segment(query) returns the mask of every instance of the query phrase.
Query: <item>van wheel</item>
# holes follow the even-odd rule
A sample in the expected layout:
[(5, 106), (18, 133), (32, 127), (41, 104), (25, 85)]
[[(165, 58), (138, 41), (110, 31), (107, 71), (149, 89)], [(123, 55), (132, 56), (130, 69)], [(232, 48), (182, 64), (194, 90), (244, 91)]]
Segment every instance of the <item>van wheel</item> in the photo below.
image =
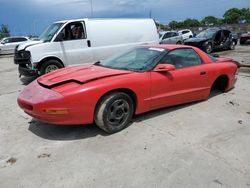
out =
[(40, 73), (41, 75), (46, 74), (50, 72), (54, 71), (58, 69), (63, 68), (63, 66), (59, 61), (55, 60), (49, 60), (43, 63), (42, 64), (40, 68)]
[(95, 111), (95, 117), (94, 117), (96, 125), (103, 130), (108, 133), (114, 133), (120, 131), (125, 128), (127, 127), (131, 120), (134, 112), (134, 105), (132, 100), (130, 96), (122, 92), (114, 92), (105, 96), (99, 103)]

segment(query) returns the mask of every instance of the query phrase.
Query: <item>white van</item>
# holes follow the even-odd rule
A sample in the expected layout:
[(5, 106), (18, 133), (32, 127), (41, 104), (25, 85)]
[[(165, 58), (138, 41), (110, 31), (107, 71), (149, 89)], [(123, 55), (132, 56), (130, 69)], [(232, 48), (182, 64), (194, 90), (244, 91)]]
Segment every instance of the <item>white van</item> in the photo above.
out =
[(87, 63), (91, 63), (103, 60), (117, 53), (135, 46), (137, 45), (146, 44), (159, 43), (159, 39), (156, 26), (153, 19), (80, 19), (76, 20), (69, 20), (56, 22), (49, 26), (43, 34), (39, 37), (39, 41), (35, 41), (27, 42), (18, 46), (15, 51), (14, 62), (19, 65), (19, 71), (20, 75), (31, 76), (39, 74), (40, 75), (47, 73), (60, 68), (72, 65)]

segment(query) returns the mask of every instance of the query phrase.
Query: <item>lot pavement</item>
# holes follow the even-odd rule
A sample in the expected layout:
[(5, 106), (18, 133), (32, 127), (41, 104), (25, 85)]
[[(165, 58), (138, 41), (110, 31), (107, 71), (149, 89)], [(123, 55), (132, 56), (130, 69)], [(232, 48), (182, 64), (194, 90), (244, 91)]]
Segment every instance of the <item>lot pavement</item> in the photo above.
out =
[[(238, 81), (235, 88), (227, 93), (221, 94), (214, 93), (210, 100), (159, 110), (134, 117), (134, 123), (126, 129), (116, 134), (108, 135), (92, 125), (82, 126), (55, 126), (35, 121), (18, 108), (16, 100), (19, 93), (32, 79), (20, 79), (17, 72), (17, 68), (13, 63), (12, 57), (0, 57), (0, 74), (1, 78), (0, 87), (0, 188), (17, 187), (33, 188), (38, 187), (78, 187), (142, 187), (195, 188), (199, 187), (206, 188), (218, 188), (222, 187), (239, 188), (250, 187), (250, 74), (239, 72)], [(250, 62), (250, 46), (240, 46), (234, 51), (219, 52), (220, 54), (234, 58), (239, 61)]]

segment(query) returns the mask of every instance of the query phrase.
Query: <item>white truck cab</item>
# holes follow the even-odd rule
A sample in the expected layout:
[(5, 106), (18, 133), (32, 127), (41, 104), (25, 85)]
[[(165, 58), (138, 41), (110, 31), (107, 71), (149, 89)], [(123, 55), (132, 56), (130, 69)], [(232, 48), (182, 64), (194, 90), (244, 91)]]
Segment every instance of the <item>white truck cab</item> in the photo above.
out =
[(80, 19), (76, 20), (69, 20), (56, 22), (49, 26), (39, 38), (39, 41), (31, 41), (18, 45), (15, 50), (14, 62), (19, 65), (19, 74), (26, 76), (41, 75), (63, 67), (79, 64), (92, 63), (103, 60), (117, 53), (138, 45), (145, 44), (159, 43), (159, 40), (156, 26), (154, 20), (150, 19)]

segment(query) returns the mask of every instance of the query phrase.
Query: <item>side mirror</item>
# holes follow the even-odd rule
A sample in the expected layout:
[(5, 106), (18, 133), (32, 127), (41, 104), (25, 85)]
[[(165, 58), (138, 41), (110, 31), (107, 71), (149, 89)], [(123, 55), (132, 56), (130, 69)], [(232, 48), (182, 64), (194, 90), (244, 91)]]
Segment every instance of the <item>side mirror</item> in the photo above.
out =
[(5, 44), (5, 42), (3, 41), (1, 41), (1, 44)]
[(154, 71), (157, 72), (167, 72), (175, 70), (177, 68), (173, 65), (169, 64), (159, 64), (155, 67)]
[(64, 40), (64, 35), (61, 31), (57, 36), (55, 41), (59, 42)]

